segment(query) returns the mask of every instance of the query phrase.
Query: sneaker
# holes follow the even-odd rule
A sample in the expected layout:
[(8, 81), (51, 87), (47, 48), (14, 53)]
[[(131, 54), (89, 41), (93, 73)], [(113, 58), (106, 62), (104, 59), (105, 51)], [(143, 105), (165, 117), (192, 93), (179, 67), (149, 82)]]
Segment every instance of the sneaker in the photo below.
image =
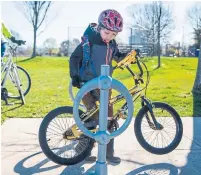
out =
[(109, 156), (106, 157), (108, 162), (111, 163), (119, 164), (121, 161), (121, 159), (120, 158), (113, 155)]

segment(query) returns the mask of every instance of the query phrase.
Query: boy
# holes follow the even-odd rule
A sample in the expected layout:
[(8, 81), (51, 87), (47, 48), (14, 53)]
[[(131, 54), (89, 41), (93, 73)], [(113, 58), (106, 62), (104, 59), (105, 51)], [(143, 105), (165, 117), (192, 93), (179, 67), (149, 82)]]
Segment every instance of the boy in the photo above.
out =
[[(123, 27), (123, 19), (119, 13), (115, 10), (109, 9), (102, 12), (99, 16), (98, 21), (98, 25), (94, 23), (90, 24), (84, 33), (84, 35), (82, 38), (82, 43), (75, 49), (70, 58), (70, 75), (72, 79), (72, 85), (75, 87), (80, 88), (80, 82), (86, 82), (101, 75), (101, 65), (106, 64), (110, 66), (110, 75), (112, 76), (113, 69), (112, 66), (112, 59), (118, 62), (122, 60), (128, 53), (120, 53), (117, 46), (116, 41), (114, 40), (118, 33), (122, 31)], [(84, 96), (82, 100), (87, 109), (89, 110), (93, 108), (97, 99), (99, 96), (99, 91), (94, 89), (93, 93), (88, 93)], [(107, 161), (115, 163), (120, 163), (121, 159), (114, 156), (114, 138), (107, 144)], [(113, 106), (109, 104), (108, 109), (108, 121), (113, 117)], [(93, 114), (93, 120), (97, 120), (99, 114)], [(86, 45), (90, 46), (87, 51)], [(111, 97), (111, 91), (109, 95)]]

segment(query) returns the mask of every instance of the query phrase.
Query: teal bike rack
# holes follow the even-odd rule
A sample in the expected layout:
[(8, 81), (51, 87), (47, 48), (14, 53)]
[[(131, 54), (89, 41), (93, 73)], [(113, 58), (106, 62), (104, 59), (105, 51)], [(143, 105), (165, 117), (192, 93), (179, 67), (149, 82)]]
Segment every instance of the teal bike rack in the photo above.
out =
[[(120, 82), (110, 77), (110, 67), (107, 65), (102, 65), (101, 68), (101, 75), (98, 77), (88, 82), (80, 89), (75, 98), (73, 108), (73, 112), (75, 120), (76, 123), (79, 128), (85, 135), (94, 139), (98, 142), (98, 158), (96, 162), (95, 169), (96, 170), (89, 173), (90, 174), (103, 175), (107, 175), (108, 173), (106, 159), (106, 147), (110, 140), (111, 139), (121, 134), (126, 130), (130, 123), (131, 123), (134, 109), (133, 104), (132, 97), (129, 92), (127, 88)], [(80, 103), (84, 95), (94, 89), (100, 89), (100, 99), (99, 122), (99, 128), (98, 132), (94, 133), (90, 132), (84, 125), (79, 116), (79, 111), (78, 111)], [(126, 100), (128, 108), (128, 115), (123, 125), (115, 131), (111, 133), (110, 134), (107, 130), (107, 126), (108, 120), (107, 121), (108, 111), (108, 110), (109, 89), (114, 89), (121, 93), (124, 97)]]

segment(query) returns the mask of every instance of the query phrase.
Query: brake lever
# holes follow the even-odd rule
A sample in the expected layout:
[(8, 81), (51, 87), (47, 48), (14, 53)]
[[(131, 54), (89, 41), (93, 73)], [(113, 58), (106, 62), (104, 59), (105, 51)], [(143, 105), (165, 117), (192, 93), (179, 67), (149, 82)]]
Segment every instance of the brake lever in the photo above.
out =
[(135, 85), (139, 84), (139, 82), (142, 84), (144, 84), (144, 80), (140, 77), (141, 78), (135, 79)]
[(144, 84), (144, 81), (141, 77), (139, 80), (141, 83), (142, 84)]

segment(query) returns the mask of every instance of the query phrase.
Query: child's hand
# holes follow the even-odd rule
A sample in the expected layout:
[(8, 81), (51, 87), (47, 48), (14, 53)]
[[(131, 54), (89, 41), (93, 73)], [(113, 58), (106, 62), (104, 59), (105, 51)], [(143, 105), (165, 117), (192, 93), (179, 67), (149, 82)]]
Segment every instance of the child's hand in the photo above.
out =
[(75, 87), (80, 88), (80, 78), (77, 74), (76, 76), (73, 76), (72, 79), (72, 85)]

